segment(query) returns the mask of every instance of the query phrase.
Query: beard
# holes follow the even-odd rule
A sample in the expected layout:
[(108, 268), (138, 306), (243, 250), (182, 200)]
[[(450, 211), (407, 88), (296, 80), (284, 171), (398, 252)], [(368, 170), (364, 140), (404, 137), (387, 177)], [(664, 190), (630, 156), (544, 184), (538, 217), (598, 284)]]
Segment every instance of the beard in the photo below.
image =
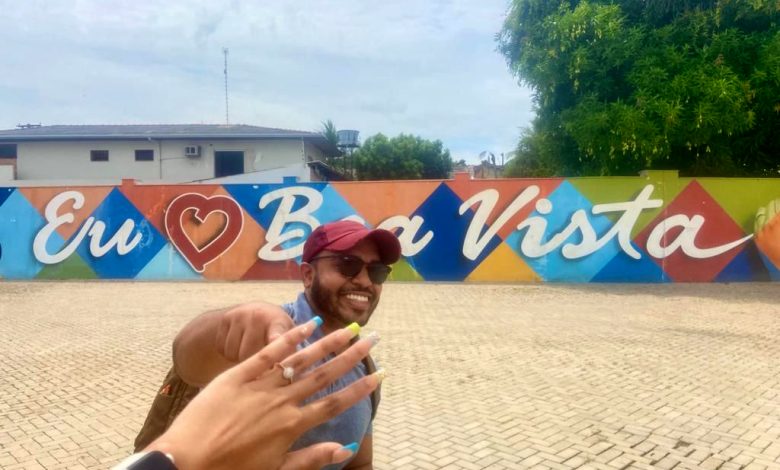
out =
[[(378, 304), (378, 297), (362, 289), (345, 287), (335, 292), (326, 288), (320, 281), (318, 276), (315, 272), (310, 291), (312, 305), (317, 313), (344, 326), (356, 322), (362, 326), (366, 324)], [(371, 300), (371, 304), (365, 312), (356, 312), (348, 307), (339, 302), (348, 292), (362, 292), (367, 294)]]

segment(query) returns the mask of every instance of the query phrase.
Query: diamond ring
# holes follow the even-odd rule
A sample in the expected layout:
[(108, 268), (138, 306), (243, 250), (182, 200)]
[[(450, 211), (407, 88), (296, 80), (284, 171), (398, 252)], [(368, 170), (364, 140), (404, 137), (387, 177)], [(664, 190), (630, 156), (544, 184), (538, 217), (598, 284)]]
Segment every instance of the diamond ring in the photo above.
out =
[(292, 384), (295, 373), (295, 371), (293, 367), (285, 366), (280, 363), (276, 363), (274, 367), (278, 366), (281, 369), (283, 378), (289, 381), (290, 384)]

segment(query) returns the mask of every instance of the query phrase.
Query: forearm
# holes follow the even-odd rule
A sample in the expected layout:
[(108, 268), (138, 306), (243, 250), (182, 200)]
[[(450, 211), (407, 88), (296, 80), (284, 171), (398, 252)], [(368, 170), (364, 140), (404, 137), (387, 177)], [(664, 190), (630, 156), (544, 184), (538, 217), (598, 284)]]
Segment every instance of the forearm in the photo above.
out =
[(229, 309), (221, 309), (204, 313), (191, 321), (181, 330), (174, 340), (173, 345), (173, 360), (175, 369), (180, 378), (188, 384), (202, 387), (223, 371), (235, 364), (227, 359), (216, 349), (216, 336), (223, 314)]

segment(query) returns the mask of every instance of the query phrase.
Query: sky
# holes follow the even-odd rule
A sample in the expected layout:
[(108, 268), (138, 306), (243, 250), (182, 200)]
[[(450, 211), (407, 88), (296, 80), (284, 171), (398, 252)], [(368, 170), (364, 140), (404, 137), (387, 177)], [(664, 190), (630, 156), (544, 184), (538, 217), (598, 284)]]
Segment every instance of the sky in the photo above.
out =
[(305, 0), (229, 1), (207, 0), (130, 1), (68, 0), (0, 0), (0, 45), (0, 129), (13, 129), (19, 123), (64, 124), (221, 124), (226, 122), (223, 48), (228, 48), (229, 123), (319, 132), (325, 119), (331, 119), (339, 129), (358, 129), (361, 140), (380, 132), (391, 137), (403, 133), (441, 140), (454, 158), (478, 163), (481, 151), (512, 152), (522, 131), (533, 118), (531, 91), (520, 86), (496, 48), (495, 35), (501, 28), (509, 0)]

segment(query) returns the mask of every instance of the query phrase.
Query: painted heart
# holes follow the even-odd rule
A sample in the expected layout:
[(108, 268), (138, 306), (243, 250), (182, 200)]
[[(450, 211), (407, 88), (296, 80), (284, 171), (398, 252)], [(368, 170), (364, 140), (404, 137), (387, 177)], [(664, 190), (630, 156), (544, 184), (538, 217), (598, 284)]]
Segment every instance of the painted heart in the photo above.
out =
[[(233, 245), (243, 230), (243, 211), (235, 200), (227, 196), (219, 195), (208, 197), (195, 193), (186, 193), (175, 198), (168, 206), (165, 212), (165, 226), (168, 237), (176, 248), (197, 273), (202, 273), (206, 265), (218, 258)], [(184, 226), (184, 216), (190, 211), (194, 211), (194, 218), (199, 224), (203, 224), (212, 213), (221, 213), (226, 219), (221, 231), (212, 238), (204, 246), (198, 246), (188, 234)]]

